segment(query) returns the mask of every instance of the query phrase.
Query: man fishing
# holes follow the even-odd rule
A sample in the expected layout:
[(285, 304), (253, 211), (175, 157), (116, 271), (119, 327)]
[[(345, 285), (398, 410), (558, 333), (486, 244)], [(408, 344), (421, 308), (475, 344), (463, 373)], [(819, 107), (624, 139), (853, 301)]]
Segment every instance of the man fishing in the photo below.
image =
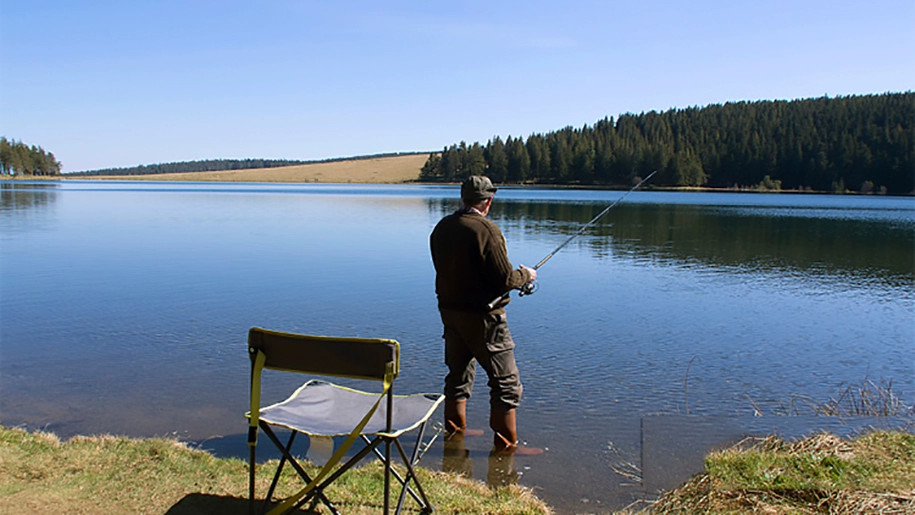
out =
[(490, 426), (494, 433), (494, 451), (498, 453), (539, 454), (542, 450), (519, 447), (517, 424), (517, 411), (522, 395), (522, 386), (514, 354), (515, 344), (509, 331), (505, 309), (510, 300), (507, 294), (511, 289), (520, 289), (537, 278), (537, 270), (523, 266), (515, 270), (508, 258), (505, 239), (498, 226), (487, 218), (497, 189), (486, 176), (470, 176), (461, 185), (462, 208), (442, 219), (435, 227), (430, 237), (431, 254), (436, 273), (436, 291), (439, 309), (444, 328), (445, 360), (448, 370), (445, 380), (445, 424), (449, 435), (461, 437), (468, 433), (466, 407), (473, 387), (477, 361), (488, 375), (490, 392)]

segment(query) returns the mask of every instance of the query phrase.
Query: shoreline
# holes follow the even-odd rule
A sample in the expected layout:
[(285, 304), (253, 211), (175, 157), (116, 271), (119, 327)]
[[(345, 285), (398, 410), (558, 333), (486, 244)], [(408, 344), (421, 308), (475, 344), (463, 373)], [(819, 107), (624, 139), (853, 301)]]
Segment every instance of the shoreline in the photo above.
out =
[[(208, 452), (170, 438), (135, 438), (108, 435), (76, 436), (64, 441), (52, 433), (0, 426), (0, 492), (0, 511), (13, 511), (25, 507), (36, 511), (109, 512), (114, 506), (131, 512), (194, 509), (209, 512), (243, 511), (247, 504), (247, 459), (218, 458)], [(660, 492), (659, 498), (641, 500), (613, 513), (724, 512), (755, 511), (777, 512), (816, 511), (825, 506), (836, 512), (851, 513), (880, 509), (888, 513), (903, 513), (915, 508), (915, 492), (909, 489), (915, 473), (915, 435), (909, 432), (877, 430), (846, 439), (825, 432), (792, 441), (773, 437), (745, 439), (732, 446), (707, 454), (704, 471), (674, 489)], [(554, 509), (537, 496), (533, 489), (515, 484), (495, 488), (458, 474), (429, 470), (420, 465), (416, 469), (436, 509), (450, 513), (554, 513)], [(375, 513), (382, 486), (381, 466), (372, 461), (348, 472), (347, 481), (337, 483), (332, 497), (349, 512)], [(258, 463), (258, 499), (262, 499), (278, 460)], [(279, 484), (278, 497), (287, 497), (301, 487), (301, 479), (287, 469)], [(312, 476), (319, 468), (304, 462)], [(628, 478), (624, 471), (613, 471)]]
[[(395, 179), (374, 178), (366, 180), (360, 177), (351, 178), (330, 177), (298, 178), (250, 177), (251, 170), (239, 170), (237, 171), (205, 172), (192, 172), (177, 174), (163, 174), (108, 176), (89, 176), (69, 177), (65, 174), (61, 176), (0, 176), (0, 182), (140, 182), (180, 184), (185, 183), (242, 184), (333, 185), (406, 185), (429, 186), (459, 186), (459, 182), (421, 181), (416, 178), (399, 177)], [(825, 191), (789, 189), (777, 190), (763, 190), (752, 188), (734, 188), (655, 186), (645, 186), (635, 191), (650, 192), (669, 192), (692, 193), (818, 195), (825, 195), (900, 198), (908, 198), (915, 197), (915, 192), (908, 194), (895, 194), (863, 193), (852, 191), (841, 193)], [(626, 187), (610, 185), (588, 185), (524, 183), (499, 185), (499, 189), (528, 189), (602, 191), (629, 191)]]
[[(420, 175), (428, 157), (425, 153), (320, 162), (269, 168), (134, 175), (88, 175), (72, 176), (65, 174), (54, 176), (18, 176), (0, 175), (0, 181), (28, 181), (43, 182), (68, 181), (198, 183), (233, 183), (278, 184), (395, 185), (436, 185), (457, 186), (459, 182), (433, 181), (422, 181)], [(915, 197), (915, 191), (905, 194), (882, 194), (878, 192), (863, 193), (849, 190), (842, 192), (801, 189), (763, 189), (753, 186), (710, 187), (706, 186), (656, 186), (649, 183), (642, 186), (638, 191), (649, 191), (695, 193), (751, 193), (799, 195), (841, 195), (887, 197)], [(557, 184), (531, 181), (521, 183), (496, 185), (506, 189), (520, 189), (529, 188), (563, 190), (629, 191), (632, 184)]]

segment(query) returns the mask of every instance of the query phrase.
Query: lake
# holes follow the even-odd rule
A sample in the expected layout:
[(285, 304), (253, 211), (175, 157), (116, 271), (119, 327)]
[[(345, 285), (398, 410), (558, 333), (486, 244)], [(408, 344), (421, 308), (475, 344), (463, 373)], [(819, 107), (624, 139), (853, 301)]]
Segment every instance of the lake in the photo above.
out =
[[(749, 430), (739, 424), (721, 433), (722, 423), (761, 415), (751, 432), (776, 431), (787, 426), (804, 433), (835, 422), (812, 416), (812, 408), (867, 380), (887, 386), (908, 405), (915, 395), (915, 198), (777, 194), (635, 192), (572, 242), (540, 270), (539, 290), (530, 297), (513, 297), (508, 313), (526, 393), (519, 415), (522, 440), (548, 450), (544, 456), (494, 464), (487, 459), (489, 437), (469, 440), (469, 459), (453, 464), (435, 447), (422, 463), (427, 466), (466, 471), (478, 479), (514, 477), (563, 512), (611, 510), (682, 477), (631, 486), (617, 472), (621, 463), (641, 463), (642, 469), (668, 470), (702, 435), (719, 435), (722, 442)], [(311, 334), (394, 338), (402, 343), (401, 392), (439, 392), (445, 371), (428, 236), (437, 220), (458, 207), (456, 186), (400, 186), (8, 181), (0, 188), (0, 422), (69, 435), (98, 433), (178, 437), (219, 453), (244, 456), (249, 367), (245, 339), (250, 326)], [(512, 263), (532, 266), (622, 194), (614, 191), (502, 188), (490, 214), (505, 233)], [(480, 380), (469, 408), (471, 426), (486, 428), (489, 396)], [(269, 376), (264, 401), (280, 401), (301, 381)]]

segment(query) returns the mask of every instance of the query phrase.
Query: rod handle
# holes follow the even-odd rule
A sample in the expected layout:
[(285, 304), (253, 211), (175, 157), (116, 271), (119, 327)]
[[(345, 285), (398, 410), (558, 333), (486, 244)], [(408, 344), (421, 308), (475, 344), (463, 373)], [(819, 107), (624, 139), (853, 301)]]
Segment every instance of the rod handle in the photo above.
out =
[(507, 292), (495, 298), (489, 303), (487, 305), (488, 310), (490, 310), (494, 309), (497, 304), (503, 300), (506, 299), (510, 297), (510, 292)]

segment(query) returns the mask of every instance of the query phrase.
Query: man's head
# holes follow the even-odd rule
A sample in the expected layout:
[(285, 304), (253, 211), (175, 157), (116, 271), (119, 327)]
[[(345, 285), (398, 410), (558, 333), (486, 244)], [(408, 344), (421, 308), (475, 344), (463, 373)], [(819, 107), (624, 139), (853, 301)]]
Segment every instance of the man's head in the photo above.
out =
[(473, 206), (492, 198), (497, 190), (488, 177), (479, 175), (472, 175), (463, 181), (461, 188), (461, 198), (465, 205)]

